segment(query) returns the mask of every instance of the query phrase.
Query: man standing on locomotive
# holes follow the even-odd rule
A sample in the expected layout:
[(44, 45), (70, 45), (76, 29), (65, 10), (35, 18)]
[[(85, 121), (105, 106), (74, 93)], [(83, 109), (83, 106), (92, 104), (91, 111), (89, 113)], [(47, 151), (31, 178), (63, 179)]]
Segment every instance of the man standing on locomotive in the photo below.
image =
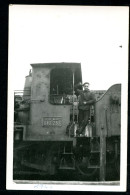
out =
[(82, 134), (85, 128), (88, 123), (88, 122), (90, 115), (90, 107), (93, 103), (94, 105), (95, 99), (95, 95), (91, 92), (90, 92), (89, 88), (89, 84), (90, 83), (86, 82), (83, 84), (84, 90), (82, 91), (83, 90), (78, 90), (79, 94), (80, 94), (79, 97), (79, 103), (78, 107), (79, 111), (79, 129), (77, 130), (77, 134)]

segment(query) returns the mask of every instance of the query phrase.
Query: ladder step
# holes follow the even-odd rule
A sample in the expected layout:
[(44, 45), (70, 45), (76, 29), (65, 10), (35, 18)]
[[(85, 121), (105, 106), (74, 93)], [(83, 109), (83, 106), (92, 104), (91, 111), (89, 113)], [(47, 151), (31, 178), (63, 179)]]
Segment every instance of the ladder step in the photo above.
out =
[(92, 165), (88, 166), (88, 168), (100, 168), (100, 166), (96, 165)]
[(68, 153), (64, 152), (66, 153), (62, 153), (62, 155), (67, 155), (65, 154), (69, 155), (67, 154), (73, 155), (73, 153)]
[(100, 153), (100, 151), (98, 150), (96, 151), (91, 151), (91, 153)]
[(59, 169), (71, 170), (75, 170), (75, 167), (60, 167)]

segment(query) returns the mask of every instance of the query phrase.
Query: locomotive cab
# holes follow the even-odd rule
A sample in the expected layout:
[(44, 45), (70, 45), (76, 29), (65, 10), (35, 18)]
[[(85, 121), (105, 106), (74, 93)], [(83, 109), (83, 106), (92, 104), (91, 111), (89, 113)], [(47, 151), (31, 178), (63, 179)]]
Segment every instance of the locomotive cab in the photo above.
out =
[[(25, 138), (27, 140), (47, 140), (45, 141), (52, 140), (65, 140), (69, 138), (66, 135), (66, 128), (72, 118), (72, 105), (73, 101), (76, 101), (76, 95), (74, 95), (74, 85), (79, 82), (82, 82), (81, 71), (81, 67), (80, 63), (47, 63), (43, 64), (31, 64), (32, 68), (32, 80), (31, 87), (30, 110), (29, 123), (27, 126)], [(72, 98), (75, 97), (75, 100)]]

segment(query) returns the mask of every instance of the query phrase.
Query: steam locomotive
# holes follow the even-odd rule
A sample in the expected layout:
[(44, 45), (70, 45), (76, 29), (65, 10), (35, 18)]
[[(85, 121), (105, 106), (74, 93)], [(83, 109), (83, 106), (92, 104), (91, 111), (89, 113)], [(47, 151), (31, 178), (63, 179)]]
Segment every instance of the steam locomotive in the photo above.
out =
[(42, 175), (55, 175), (62, 170), (65, 174), (72, 171), (76, 173), (78, 177), (82, 176), (92, 181), (97, 180), (103, 181), (110, 180), (120, 180), (120, 139), (121, 117), (121, 84), (116, 84), (112, 86), (106, 91), (93, 91), (96, 97), (96, 101), (92, 106), (91, 104), (89, 122), (82, 135), (77, 135), (76, 131), (78, 127), (78, 98), (74, 90), (77, 83), (82, 83), (81, 64), (79, 63), (41, 63), (39, 64), (31, 64), (32, 70), (26, 78), (24, 89), (23, 91), (15, 91), (14, 96), (14, 153), (13, 166), (14, 174), (30, 173)]

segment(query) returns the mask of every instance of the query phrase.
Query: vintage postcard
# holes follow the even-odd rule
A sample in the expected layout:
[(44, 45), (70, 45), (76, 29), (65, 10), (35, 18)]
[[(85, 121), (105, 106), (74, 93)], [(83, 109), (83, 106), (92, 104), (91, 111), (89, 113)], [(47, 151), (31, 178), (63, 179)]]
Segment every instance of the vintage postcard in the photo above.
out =
[(128, 43), (129, 21), (129, 7), (107, 6), (100, 7), (92, 6), (81, 6), (19, 5), (11, 4), (9, 7), (9, 39), (8, 88), (8, 113), (7, 136), (7, 166), (6, 185), (7, 189), (22, 190), (47, 190), (78, 191), (126, 191), (127, 182), (127, 142), (128, 88)]

